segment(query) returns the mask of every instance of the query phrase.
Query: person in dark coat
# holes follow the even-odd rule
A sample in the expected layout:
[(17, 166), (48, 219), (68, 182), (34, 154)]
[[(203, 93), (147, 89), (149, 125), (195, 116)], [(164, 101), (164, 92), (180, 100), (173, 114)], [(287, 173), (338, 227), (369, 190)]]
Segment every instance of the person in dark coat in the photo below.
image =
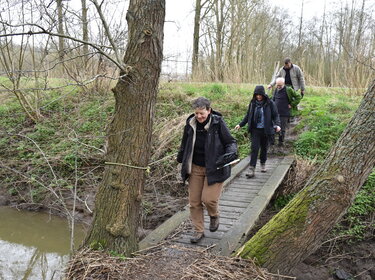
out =
[(297, 109), (297, 105), (298, 105), (302, 97), (299, 92), (295, 91), (290, 87), (285, 86), (285, 79), (281, 77), (276, 79), (276, 88), (273, 94), (272, 101), (274, 101), (276, 105), (278, 112), (281, 124), (281, 131), (278, 138), (278, 145), (283, 146), (285, 138), (286, 131), (288, 124), (289, 117), (294, 116), (292, 113), (294, 108)]
[(192, 106), (195, 112), (187, 118), (180, 148), (178, 153), (177, 160), (181, 165), (181, 174), (183, 181), (188, 181), (190, 212), (191, 218), (195, 231), (191, 239), (191, 243), (196, 243), (204, 237), (204, 219), (203, 206), (205, 206), (210, 217), (210, 223), (209, 230), (213, 232), (217, 230), (219, 226), (219, 217), (218, 204), (224, 181), (230, 177), (231, 168), (229, 163), (237, 158), (237, 145), (236, 141), (232, 136), (220, 113), (213, 111), (210, 106), (210, 101), (202, 96), (193, 101)]
[(246, 175), (249, 179), (255, 176), (255, 169), (259, 151), (260, 149), (260, 154), (261, 172), (266, 172), (266, 168), (265, 164), (267, 159), (268, 140), (273, 138), (275, 131), (278, 132), (281, 130), (280, 126), (280, 122), (277, 109), (274, 102), (265, 94), (265, 88), (261, 85), (257, 85), (254, 90), (253, 98), (251, 100), (246, 113), (243, 119), (235, 128), (237, 130), (246, 125), (248, 125), (248, 130), (251, 136), (251, 154), (249, 171)]

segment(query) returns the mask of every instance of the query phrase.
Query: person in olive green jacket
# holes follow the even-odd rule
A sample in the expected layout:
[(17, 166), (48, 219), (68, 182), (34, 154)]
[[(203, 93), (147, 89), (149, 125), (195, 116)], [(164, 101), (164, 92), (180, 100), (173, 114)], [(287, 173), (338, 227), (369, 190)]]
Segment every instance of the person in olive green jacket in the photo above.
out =
[(280, 119), (281, 125), (281, 132), (280, 130), (278, 145), (282, 146), (284, 142), (285, 136), (286, 131), (288, 123), (288, 119), (296, 115), (298, 110), (297, 106), (302, 98), (301, 94), (290, 87), (285, 86), (285, 79), (281, 77), (276, 79), (276, 88), (273, 94), (272, 99), (275, 103), (277, 108)]

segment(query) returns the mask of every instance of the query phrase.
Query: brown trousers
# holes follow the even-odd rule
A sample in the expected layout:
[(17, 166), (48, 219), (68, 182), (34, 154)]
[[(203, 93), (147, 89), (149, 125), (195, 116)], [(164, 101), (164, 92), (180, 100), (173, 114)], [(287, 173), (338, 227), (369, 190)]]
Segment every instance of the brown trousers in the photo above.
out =
[(189, 195), (190, 213), (192, 222), (194, 226), (196, 232), (204, 232), (204, 220), (203, 205), (205, 205), (209, 216), (215, 216), (215, 217), (219, 215), (218, 206), (219, 198), (220, 198), (223, 186), (223, 182), (210, 185), (207, 184), (207, 180), (205, 172), (205, 167), (202, 167), (192, 164), (192, 169), (191, 173), (189, 177)]

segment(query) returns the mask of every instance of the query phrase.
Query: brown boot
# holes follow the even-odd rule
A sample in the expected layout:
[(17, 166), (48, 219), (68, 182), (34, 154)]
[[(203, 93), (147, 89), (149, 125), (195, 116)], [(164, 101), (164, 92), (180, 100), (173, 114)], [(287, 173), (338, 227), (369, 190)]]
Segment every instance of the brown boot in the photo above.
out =
[(250, 166), (248, 173), (245, 174), (247, 178), (250, 178), (254, 177), (255, 173), (255, 168), (254, 166)]
[(194, 232), (193, 235), (190, 240), (191, 243), (198, 243), (204, 236), (204, 232)]
[(218, 231), (217, 230), (219, 226), (219, 216), (213, 217), (215, 216), (210, 216), (210, 223), (209, 230), (212, 232)]

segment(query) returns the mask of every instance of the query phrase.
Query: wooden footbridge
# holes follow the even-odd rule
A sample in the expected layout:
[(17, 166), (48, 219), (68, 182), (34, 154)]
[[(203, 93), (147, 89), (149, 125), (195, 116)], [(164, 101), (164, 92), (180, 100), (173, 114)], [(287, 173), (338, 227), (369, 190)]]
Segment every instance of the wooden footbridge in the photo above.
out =
[(259, 165), (257, 167), (255, 177), (250, 179), (246, 178), (245, 173), (249, 163), (248, 156), (232, 168), (232, 176), (224, 182), (224, 189), (219, 203), (220, 219), (220, 225), (218, 231), (212, 232), (208, 231), (209, 216), (205, 213), (205, 237), (197, 244), (190, 244), (190, 238), (192, 235), (192, 227), (189, 218), (189, 209), (187, 205), (184, 210), (177, 213), (167, 220), (143, 239), (139, 244), (141, 250), (154, 246), (166, 240), (177, 243), (181, 246), (198, 246), (209, 247), (211, 252), (222, 255), (228, 256), (243, 244), (246, 237), (252, 228), (262, 212), (268, 204), (293, 162), (293, 157), (270, 157), (266, 163), (267, 173), (261, 173)]

